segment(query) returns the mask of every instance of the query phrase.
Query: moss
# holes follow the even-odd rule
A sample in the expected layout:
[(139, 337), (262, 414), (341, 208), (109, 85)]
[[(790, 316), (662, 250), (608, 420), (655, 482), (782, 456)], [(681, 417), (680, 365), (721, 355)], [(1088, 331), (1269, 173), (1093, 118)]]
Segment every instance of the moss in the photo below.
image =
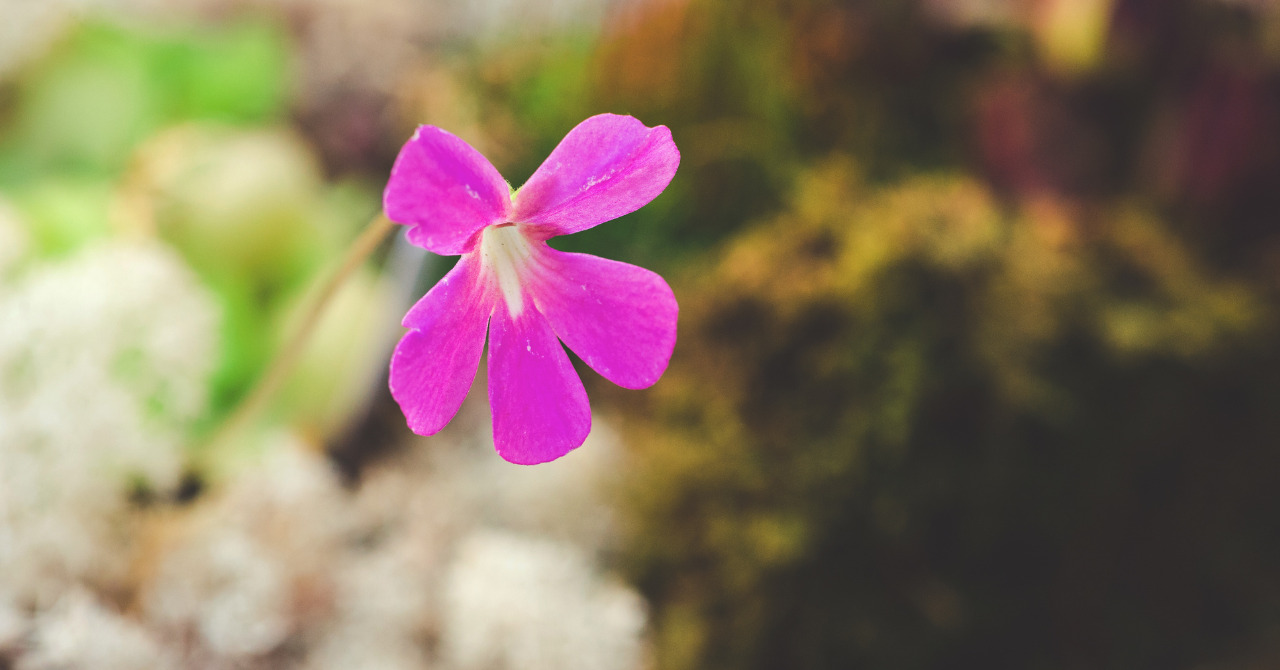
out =
[[(1115, 626), (1078, 617), (1097, 597), (1115, 595), (1133, 635), (1169, 636), (1187, 651), (1215, 635), (1191, 603), (1169, 620), (1160, 619), (1161, 599), (1117, 590), (1146, 569), (1137, 564), (1091, 566), (1086, 589), (1072, 562), (1095, 553), (1128, 552), (1145, 560), (1166, 559), (1179, 543), (1177, 512), (1155, 512), (1165, 530), (1143, 529), (1143, 515), (1122, 511), (1146, 480), (1144, 463), (1156, 451), (1175, 469), (1188, 468), (1202, 453), (1206, 431), (1230, 415), (1276, 439), (1263, 414), (1200, 406), (1204, 384), (1225, 383), (1244, 356), (1256, 355), (1269, 327), (1261, 299), (1241, 286), (1209, 276), (1187, 248), (1151, 215), (1123, 203), (1094, 214), (1095, 222), (1048, 202), (1010, 211), (973, 180), (927, 175), (887, 188), (867, 188), (850, 160), (833, 160), (804, 174), (789, 209), (735, 238), (711, 269), (675, 282), (682, 307), (681, 340), (666, 378), (631, 408), (626, 429), (638, 455), (623, 497), (630, 524), (633, 574), (654, 603), (659, 665), (667, 670), (734, 668), (959, 668), (967, 658), (1003, 667), (1044, 667), (1115, 660), (1146, 668), (1155, 656), (1131, 640), (1076, 648), (1073, 635), (1106, 636)], [(1251, 546), (1276, 553), (1276, 546), (1255, 528)], [(1155, 425), (1165, 416), (1181, 417), (1182, 433)], [(1171, 576), (1153, 583), (1175, 591), (1185, 586)], [(1203, 569), (1198, 557), (1182, 557), (1182, 570)], [(1254, 393), (1276, 384), (1254, 376)], [(1136, 543), (1129, 534), (1155, 533)], [(1248, 597), (1230, 605), (1247, 610)]]

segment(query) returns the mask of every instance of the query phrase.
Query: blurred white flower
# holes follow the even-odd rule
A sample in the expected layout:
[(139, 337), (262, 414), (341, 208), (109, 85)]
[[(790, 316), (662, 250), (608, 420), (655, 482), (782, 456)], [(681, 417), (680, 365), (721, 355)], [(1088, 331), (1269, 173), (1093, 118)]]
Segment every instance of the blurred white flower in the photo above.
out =
[(89, 592), (77, 589), (66, 593), (53, 608), (37, 617), (29, 651), (18, 659), (15, 665), (16, 670), (160, 670), (176, 667), (173, 657), (145, 629), (100, 604)]
[(642, 666), (642, 636), (646, 615), (641, 596), (622, 585), (600, 577), (586, 553), (570, 545), (498, 531), (480, 531), (463, 540), (446, 580), (442, 644), (445, 660), (457, 670), (501, 669), (540, 670), (632, 670)]
[(207, 378), (213, 366), (218, 323), (216, 306), (179, 259), (160, 246), (118, 245), (93, 249), (68, 260), (33, 269), (12, 287), (0, 286), (0, 576), (0, 587), (21, 603), (51, 604), (69, 581), (81, 580), (100, 585), (123, 578), (129, 564), (129, 496), (141, 490), (162, 490), (175, 485), (180, 467), (180, 450), (186, 426), (205, 406)]
[(0, 594), (0, 660), (15, 654), (27, 633), (29, 623), (26, 616), (11, 602), (4, 596)]
[(249, 469), (175, 523), (152, 556), (141, 601), (144, 618), (174, 638), (197, 634), (197, 643), (215, 656), (232, 659), (260, 656), (278, 647), (289, 635), (328, 616), (327, 598), (315, 596), (332, 590), (332, 578), (345, 530), (343, 492), (323, 457), (287, 440), (270, 448), (256, 468)]
[[(17, 669), (197, 667), (210, 668), (408, 669), (421, 667), (626, 670), (640, 667), (645, 610), (637, 593), (600, 575), (592, 555), (612, 540), (611, 519), (599, 488), (619, 466), (616, 441), (601, 421), (591, 437), (596, 447), (541, 469), (518, 468), (492, 457), (487, 423), (479, 421), (369, 467), (357, 491), (346, 491), (326, 456), (291, 435), (272, 435), (257, 461), (240, 460), (212, 490), (188, 507), (161, 506), (143, 514), (129, 499), (138, 489), (163, 490), (175, 484), (187, 422), (201, 413), (216, 342), (216, 310), (184, 265), (162, 247), (107, 246), (58, 263), (29, 267), (11, 286), (0, 285), (0, 658)], [(130, 598), (136, 619), (126, 618), (104, 603)], [(476, 527), (511, 529), (474, 534)]]
[(429, 621), (433, 606), (426, 583), (437, 575), (420, 570), (423, 566), (402, 546), (380, 548), (362, 556), (354, 556), (338, 576), (335, 609), (332, 619), (311, 636), (312, 647), (306, 666), (309, 670), (413, 670), (431, 666), (424, 642), (430, 633)]
[(179, 626), (191, 625), (206, 645), (218, 655), (233, 658), (263, 654), (277, 646), (290, 631), (288, 568), (252, 539), (233, 528), (200, 537), (205, 542), (197, 542), (167, 556), (148, 604), (152, 621)]

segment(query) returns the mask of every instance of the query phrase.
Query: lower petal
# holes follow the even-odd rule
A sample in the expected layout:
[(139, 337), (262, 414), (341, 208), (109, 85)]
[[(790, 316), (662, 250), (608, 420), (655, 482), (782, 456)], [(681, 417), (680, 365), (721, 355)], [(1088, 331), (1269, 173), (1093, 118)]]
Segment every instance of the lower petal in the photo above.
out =
[(514, 319), (506, 308), (494, 310), (490, 335), (489, 370), (489, 392), (496, 449), (504, 459), (516, 464), (536, 464), (556, 459), (581, 445), (590, 431), (591, 421), (589, 404), (583, 385), (551, 327), (543, 316), (533, 309), (525, 309)]
[(474, 255), (464, 255), (453, 269), (412, 308), (404, 319), (404, 325), (410, 328), (397, 345), (391, 360), (389, 386), (393, 396), (399, 404), (412, 431), (421, 435), (434, 434), (444, 427), (457, 412), (465, 398), (477, 372), (493, 302), (479, 280), (480, 263)]
[(533, 299), (558, 336), (595, 371), (619, 386), (632, 389), (645, 388), (655, 383), (666, 369), (676, 342), (678, 307), (672, 290), (659, 275), (643, 268), (586, 254), (567, 253), (545, 248)]

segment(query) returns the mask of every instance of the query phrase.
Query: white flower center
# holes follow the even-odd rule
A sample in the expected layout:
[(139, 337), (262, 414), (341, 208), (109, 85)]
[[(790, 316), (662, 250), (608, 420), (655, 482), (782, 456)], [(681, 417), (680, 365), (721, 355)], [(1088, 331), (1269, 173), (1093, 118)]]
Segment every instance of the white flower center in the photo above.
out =
[(515, 225), (488, 226), (483, 230), (479, 246), (482, 262), (497, 283), (513, 319), (519, 316), (523, 309), (523, 298), (520, 279), (521, 270), (528, 265), (534, 253), (533, 247)]

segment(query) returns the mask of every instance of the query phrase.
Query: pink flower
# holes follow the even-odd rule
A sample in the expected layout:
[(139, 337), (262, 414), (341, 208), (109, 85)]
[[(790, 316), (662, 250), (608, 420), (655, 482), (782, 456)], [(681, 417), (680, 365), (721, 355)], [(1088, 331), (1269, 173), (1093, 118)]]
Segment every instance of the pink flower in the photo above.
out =
[(670, 287), (656, 273), (624, 263), (549, 248), (546, 239), (584, 230), (641, 208), (664, 190), (678, 169), (679, 153), (666, 126), (648, 128), (633, 117), (605, 114), (586, 119), (568, 134), (522, 188), (514, 192), (482, 154), (447, 131), (422, 125), (398, 155), (383, 198), (387, 217), (408, 226), (408, 241), (441, 255), (462, 255), (455, 267), (407, 313), (402, 323), (410, 329), (398, 343), (390, 364), (390, 388), (414, 433), (429, 435), (439, 431), (455, 416), (473, 381), (489, 331), (488, 377), (495, 446), (501, 456), (512, 463), (533, 464), (557, 459), (583, 443), (592, 425), (588, 398), (560, 340), (598, 373), (623, 388), (640, 389), (654, 384), (666, 368), (675, 344), (678, 307)]

